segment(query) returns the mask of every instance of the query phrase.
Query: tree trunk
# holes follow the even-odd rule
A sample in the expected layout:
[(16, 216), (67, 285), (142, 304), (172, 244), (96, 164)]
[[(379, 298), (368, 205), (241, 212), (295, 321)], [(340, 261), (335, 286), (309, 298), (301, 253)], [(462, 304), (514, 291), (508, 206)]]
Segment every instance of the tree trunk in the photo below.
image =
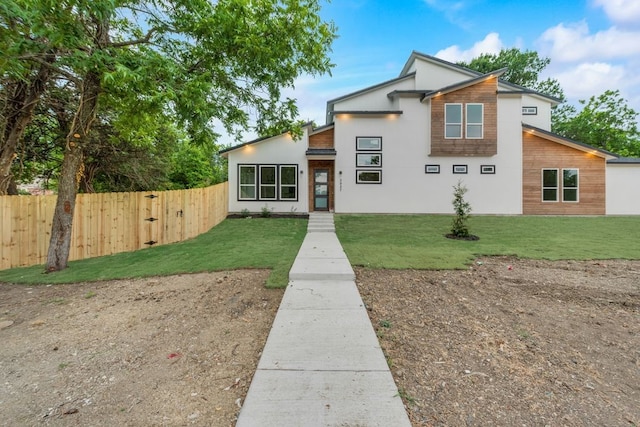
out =
[(72, 123), (70, 131), (67, 137), (66, 145), (58, 189), (58, 195), (53, 219), (51, 235), (46, 267), (46, 272), (60, 271), (67, 268), (70, 249), (72, 227), (77, 191), (82, 172), (84, 146), (88, 143), (88, 135), (93, 121), (96, 115), (100, 90), (100, 75), (94, 71), (89, 71), (84, 79), (78, 108)]
[(9, 187), (12, 181), (11, 167), (15, 156), (17, 145), (32, 117), (37, 102), (46, 89), (46, 85), (52, 73), (51, 69), (47, 64), (53, 63), (55, 59), (54, 55), (47, 55), (46, 64), (42, 64), (36, 73), (32, 75), (28, 81), (18, 81), (7, 87), (7, 94), (9, 98), (2, 113), (5, 118), (4, 128), (0, 145), (0, 195), (8, 194)]

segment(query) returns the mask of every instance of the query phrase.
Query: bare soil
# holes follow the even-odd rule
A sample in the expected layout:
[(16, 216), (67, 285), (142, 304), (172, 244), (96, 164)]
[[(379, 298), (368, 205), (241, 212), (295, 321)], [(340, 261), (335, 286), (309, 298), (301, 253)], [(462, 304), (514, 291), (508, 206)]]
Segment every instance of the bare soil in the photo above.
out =
[[(466, 271), (396, 271), (357, 269), (358, 284), (414, 426), (638, 426), (640, 420), (640, 261), (574, 262), (523, 261), (511, 258), (482, 258)], [(115, 425), (146, 426), (234, 426), (284, 290), (264, 289), (268, 271), (246, 270), (69, 285), (27, 287), (0, 283), (0, 425), (111, 426)]]
[(414, 426), (640, 426), (640, 261), (576, 262), (527, 261), (510, 258), (486, 258), (477, 260), (467, 271), (387, 271), (359, 269), (357, 273), (359, 288)]

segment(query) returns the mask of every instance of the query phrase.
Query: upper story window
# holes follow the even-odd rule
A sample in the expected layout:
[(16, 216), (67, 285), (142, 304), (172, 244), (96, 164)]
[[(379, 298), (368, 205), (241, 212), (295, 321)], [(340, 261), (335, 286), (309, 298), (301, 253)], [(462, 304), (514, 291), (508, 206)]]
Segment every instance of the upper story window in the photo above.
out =
[(462, 138), (462, 104), (445, 104), (445, 138)]
[[(484, 105), (479, 103), (470, 103), (465, 105), (464, 114), (463, 113), (463, 104), (457, 103), (449, 103), (445, 105), (445, 138), (450, 139), (459, 139), (463, 138), (472, 139), (482, 139), (484, 135)], [(463, 133), (463, 118), (465, 124)]]
[(483, 138), (483, 104), (466, 104), (466, 138), (479, 139)]
[(522, 109), (522, 114), (525, 115), (537, 115), (537, 107), (533, 106), (523, 106)]

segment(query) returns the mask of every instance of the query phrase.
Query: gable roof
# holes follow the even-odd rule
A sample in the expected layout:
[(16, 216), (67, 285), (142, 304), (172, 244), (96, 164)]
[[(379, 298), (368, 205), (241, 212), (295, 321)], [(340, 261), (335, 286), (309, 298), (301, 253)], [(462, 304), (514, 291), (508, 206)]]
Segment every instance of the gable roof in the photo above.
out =
[[(460, 72), (467, 74), (472, 78), (483, 76), (484, 74), (477, 71), (433, 56), (418, 52), (414, 50), (405, 64), (399, 76), (402, 76), (408, 72), (415, 61), (420, 60), (431, 63)], [(509, 90), (500, 90), (499, 93), (529, 94), (530, 95), (540, 97), (555, 104), (559, 104), (563, 102), (561, 99), (506, 81), (502, 79), (499, 79), (499, 84), (509, 88)], [(501, 75), (508, 70), (506, 67)]]
[(524, 131), (550, 141), (554, 142), (585, 152), (596, 155), (597, 156), (606, 159), (607, 161), (619, 159), (619, 156), (615, 154), (605, 150), (567, 138), (557, 134), (522, 122), (522, 127)]

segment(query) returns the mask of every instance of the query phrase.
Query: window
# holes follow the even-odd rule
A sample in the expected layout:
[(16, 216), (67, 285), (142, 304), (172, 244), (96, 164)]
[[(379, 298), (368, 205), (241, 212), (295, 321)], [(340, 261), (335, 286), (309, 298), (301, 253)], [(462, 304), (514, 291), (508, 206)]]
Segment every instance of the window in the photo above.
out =
[(456, 174), (467, 174), (468, 170), (467, 165), (453, 165), (453, 173)]
[(382, 137), (356, 137), (356, 150), (361, 151), (378, 151), (382, 150)]
[(356, 174), (357, 180), (355, 181), (359, 184), (381, 184), (381, 176), (382, 170), (356, 170)]
[(256, 200), (256, 165), (239, 165), (239, 200)]
[(481, 165), (480, 168), (481, 174), (495, 174), (495, 165)]
[(462, 138), (462, 104), (445, 104), (445, 138)]
[(276, 200), (276, 166), (264, 166), (262, 165), (259, 167), (260, 171), (260, 200)]
[(558, 202), (558, 169), (542, 169), (542, 202)]
[(466, 104), (466, 138), (471, 139), (479, 139), (483, 138), (483, 104)]
[(298, 165), (266, 165), (242, 164), (238, 166), (239, 170), (238, 185), (238, 200), (298, 200), (298, 184), (297, 180), (298, 172)]
[(425, 173), (428, 174), (439, 174), (440, 172), (440, 165), (431, 164), (429, 165), (425, 165)]
[(377, 153), (378, 154), (364, 154), (358, 153), (356, 156), (356, 166), (361, 167), (381, 167), (382, 163), (382, 159), (381, 154)]
[(543, 202), (555, 202), (559, 201), (559, 195), (562, 194), (562, 202), (579, 202), (579, 170), (574, 168), (562, 169), (561, 182), (560, 179), (560, 169), (543, 169), (542, 184), (542, 198)]
[(563, 202), (578, 202), (578, 169), (563, 169)]
[(533, 106), (525, 106), (523, 107), (522, 108), (522, 114), (525, 115), (537, 115), (537, 107)]
[(297, 166), (280, 166), (280, 200), (297, 200)]

